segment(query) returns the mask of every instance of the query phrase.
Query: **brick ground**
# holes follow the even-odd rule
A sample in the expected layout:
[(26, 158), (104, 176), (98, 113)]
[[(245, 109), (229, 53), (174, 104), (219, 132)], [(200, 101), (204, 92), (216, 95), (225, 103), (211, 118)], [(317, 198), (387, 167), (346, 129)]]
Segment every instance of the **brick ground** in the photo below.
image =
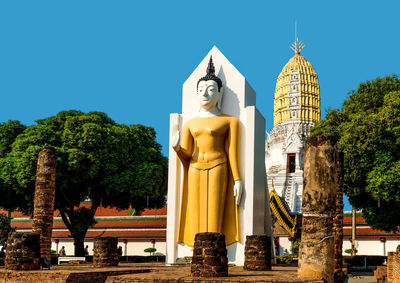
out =
[(272, 266), (272, 271), (249, 271), (243, 270), (243, 267), (231, 266), (229, 268), (229, 277), (211, 278), (194, 278), (190, 276), (190, 266), (172, 266), (156, 265), (151, 263), (142, 265), (143, 268), (148, 268), (153, 271), (149, 273), (133, 274), (109, 277), (105, 283), (117, 283), (162, 282), (170, 283), (203, 282), (211, 283), (212, 282), (241, 282), (239, 283), (262, 282), (290, 282), (294, 283), (307, 282), (315, 282), (321, 283), (325, 281), (315, 279), (313, 280), (300, 280), (297, 276), (297, 267), (279, 266)]
[(0, 283), (10, 282), (17, 283), (60, 283), (64, 282), (73, 283), (104, 283), (108, 277), (113, 276), (142, 272), (150, 272), (150, 270), (142, 267), (131, 264), (129, 265), (126, 264), (120, 267), (116, 267), (94, 268), (93, 266), (86, 264), (63, 264), (59, 266), (52, 266), (50, 270), (45, 269), (32, 271), (17, 271), (5, 270), (4, 268), (0, 268)]
[(162, 282), (170, 283), (187, 282), (238, 282), (242, 283), (259, 282), (272, 282), (276, 283), (281, 282), (290, 282), (295, 283), (306, 282), (323, 283), (323, 280), (301, 280), (297, 278), (297, 267), (277, 266), (272, 266), (272, 271), (246, 271), (241, 267), (229, 267), (229, 277), (212, 279), (208, 278), (194, 278), (190, 276), (190, 266), (166, 266), (162, 263), (143, 263), (139, 264), (127, 263), (120, 263), (120, 266), (116, 267), (95, 268), (87, 264), (81, 264), (77, 265), (71, 264), (64, 264), (60, 266), (55, 266), (48, 270), (26, 271), (7, 271), (3, 268), (0, 268), (0, 283), (7, 282), (40, 283), (57, 283), (61, 282), (76, 283), (82, 282), (89, 283), (111, 283)]

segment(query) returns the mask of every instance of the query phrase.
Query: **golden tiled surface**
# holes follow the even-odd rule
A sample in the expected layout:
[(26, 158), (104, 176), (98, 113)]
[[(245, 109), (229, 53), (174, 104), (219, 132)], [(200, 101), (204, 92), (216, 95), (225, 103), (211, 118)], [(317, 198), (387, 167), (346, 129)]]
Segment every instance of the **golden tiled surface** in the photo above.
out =
[[(290, 120), (299, 120), (317, 122), (320, 120), (320, 91), (318, 77), (312, 65), (301, 55), (296, 53), (283, 68), (277, 79), (274, 103), (274, 126), (280, 123)], [(300, 109), (296, 110), (297, 114), (296, 118), (291, 118), (289, 107), (291, 103), (290, 102), (289, 92), (296, 91), (301, 93), (299, 100), (296, 104), (300, 105)], [(291, 89), (292, 85), (296, 79), (294, 79), (292, 71), (299, 71), (299, 76), (300, 84), (296, 86), (296, 90)]]

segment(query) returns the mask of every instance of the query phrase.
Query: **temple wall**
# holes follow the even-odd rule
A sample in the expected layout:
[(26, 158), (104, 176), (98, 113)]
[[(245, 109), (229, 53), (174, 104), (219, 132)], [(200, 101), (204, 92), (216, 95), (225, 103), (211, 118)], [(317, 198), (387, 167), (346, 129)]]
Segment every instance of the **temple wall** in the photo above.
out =
[[(387, 256), (388, 252), (396, 250), (396, 247), (400, 244), (400, 240), (396, 239), (387, 239), (385, 243), (380, 242), (379, 238), (371, 239), (370, 240), (364, 239), (358, 239), (356, 238), (358, 242), (358, 246), (359, 245), (357, 249), (358, 251), (357, 255), (376, 255), (380, 256), (385, 255)], [(343, 255), (349, 255), (344, 252), (344, 250), (349, 249), (351, 249), (351, 243), (348, 238), (343, 240)], [(383, 253), (384, 249), (385, 246), (385, 254)]]
[[(133, 241), (135, 240), (129, 240), (126, 245), (127, 249), (127, 253), (125, 255), (125, 245), (123, 241), (119, 239), (118, 246), (121, 246), (123, 251), (123, 256), (127, 255), (131, 256), (135, 255), (142, 256), (147, 256), (150, 254), (144, 252), (144, 249), (154, 246), (148, 240), (141, 241), (139, 240)], [(58, 246), (58, 251), (63, 246), (65, 246), (66, 254), (69, 255), (74, 255), (74, 246), (72, 240), (60, 240)], [(158, 250), (154, 253), (159, 253), (165, 256), (166, 250), (166, 244), (165, 240), (157, 240), (154, 247)], [(88, 245), (89, 255), (93, 255), (93, 240), (89, 240), (85, 241), (84, 246)], [(53, 250), (57, 250), (57, 245), (53, 240), (51, 248)]]

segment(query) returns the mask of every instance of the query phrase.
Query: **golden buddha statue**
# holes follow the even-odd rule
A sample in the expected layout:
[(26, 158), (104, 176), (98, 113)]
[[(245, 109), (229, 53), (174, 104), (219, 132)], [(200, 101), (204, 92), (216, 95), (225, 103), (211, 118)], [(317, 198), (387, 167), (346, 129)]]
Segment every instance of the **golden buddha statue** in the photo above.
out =
[(240, 121), (235, 117), (222, 114), (219, 107), (221, 103), (223, 92), (222, 81), (216, 76), (212, 58), (210, 58), (206, 76), (198, 80), (197, 91), (200, 107), (197, 117), (185, 122), (182, 132), (182, 138), (177, 128), (172, 133), (172, 145), (182, 163), (184, 168), (178, 242), (193, 247), (195, 234), (201, 232), (217, 232), (225, 234), (227, 245), (240, 241), (240, 227), (238, 207), (240, 202), (243, 185), (240, 177), (238, 155), (240, 136)]

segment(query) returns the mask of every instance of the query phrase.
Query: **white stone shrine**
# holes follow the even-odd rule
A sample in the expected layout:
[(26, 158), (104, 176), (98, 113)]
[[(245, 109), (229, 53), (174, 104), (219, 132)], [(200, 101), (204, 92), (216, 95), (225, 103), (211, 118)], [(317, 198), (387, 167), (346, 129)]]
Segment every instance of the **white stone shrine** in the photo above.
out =
[(172, 146), (174, 142), (173, 133), (177, 126), (181, 132), (184, 123), (195, 117), (199, 109), (199, 102), (196, 96), (198, 80), (203, 77), (211, 55), (215, 66), (215, 73), (222, 81), (224, 91), (222, 102), (221, 113), (237, 117), (240, 122), (241, 133), (240, 137), (239, 166), (243, 188), (239, 208), (241, 241), (227, 246), (229, 262), (239, 265), (244, 265), (244, 251), (246, 236), (265, 234), (271, 237), (271, 218), (265, 176), (265, 120), (256, 107), (256, 94), (246, 80), (217, 48), (213, 47), (183, 85), (182, 106), (182, 114), (170, 114), (170, 137), (169, 160), (167, 214), (166, 264), (175, 263), (177, 258), (182, 258), (186, 256), (192, 256), (192, 248), (182, 244), (177, 244), (182, 192), (182, 164)]

